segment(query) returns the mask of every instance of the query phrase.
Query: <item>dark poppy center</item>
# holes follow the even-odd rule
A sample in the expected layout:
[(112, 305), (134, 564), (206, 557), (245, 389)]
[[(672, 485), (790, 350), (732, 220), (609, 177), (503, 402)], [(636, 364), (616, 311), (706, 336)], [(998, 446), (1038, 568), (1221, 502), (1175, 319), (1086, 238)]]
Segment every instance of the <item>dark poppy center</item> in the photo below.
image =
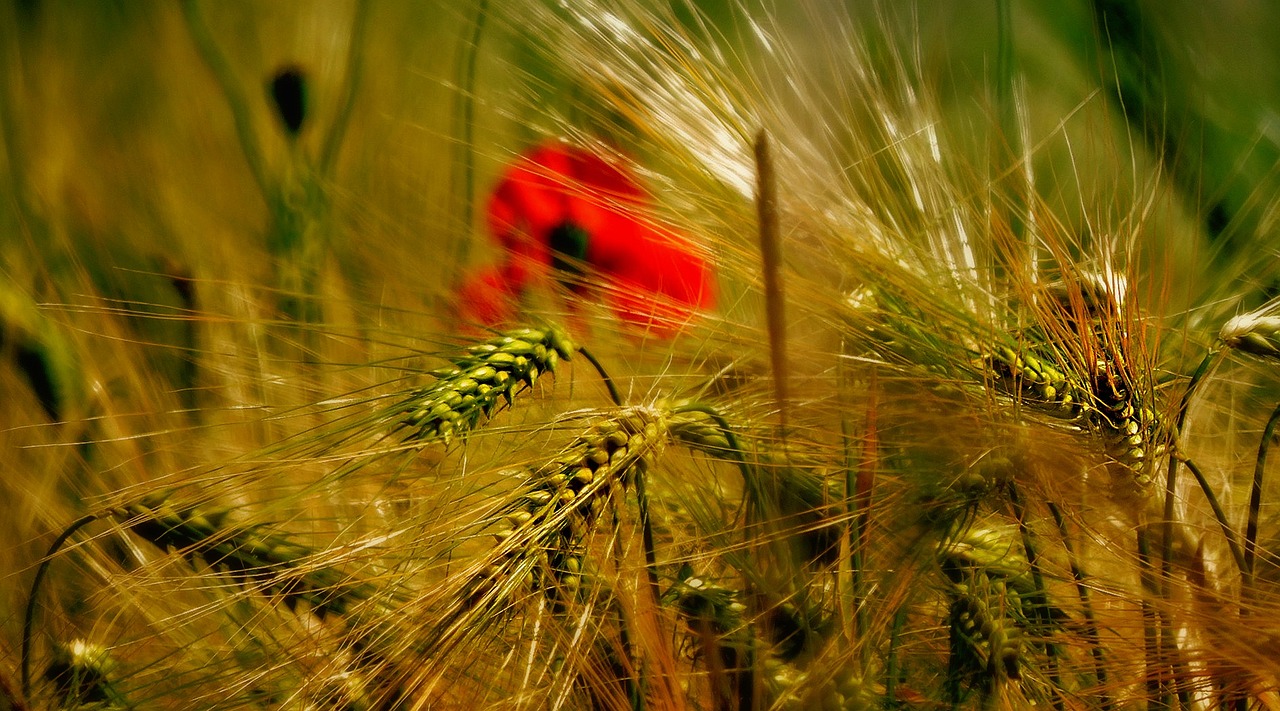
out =
[(548, 236), (548, 245), (551, 251), (552, 267), (557, 271), (569, 276), (581, 276), (583, 272), (582, 266), (586, 259), (589, 236), (586, 230), (572, 222), (566, 221), (552, 229)]

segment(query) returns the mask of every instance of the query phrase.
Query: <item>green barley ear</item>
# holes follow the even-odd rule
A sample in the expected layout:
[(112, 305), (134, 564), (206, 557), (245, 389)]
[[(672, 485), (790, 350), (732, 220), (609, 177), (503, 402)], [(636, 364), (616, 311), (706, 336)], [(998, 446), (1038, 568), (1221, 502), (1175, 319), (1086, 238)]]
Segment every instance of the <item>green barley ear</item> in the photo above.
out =
[(740, 708), (751, 708), (755, 693), (753, 674), (756, 656), (756, 642), (751, 627), (745, 623), (743, 616), (747, 609), (737, 591), (693, 575), (689, 570), (663, 594), (662, 603), (674, 607), (689, 630), (703, 663), (708, 669), (713, 697), (720, 702), (717, 707), (730, 707), (729, 699), (737, 699)]
[(199, 507), (180, 507), (170, 504), (162, 494), (121, 507), (115, 515), (129, 530), (160, 548), (175, 551), (194, 564), (201, 561), (209, 567), (226, 571), (236, 579), (277, 596), (292, 610), (300, 600), (308, 603), (311, 612), (320, 618), (328, 614), (345, 615), (358, 603), (373, 596), (375, 587), (333, 568), (315, 565), (308, 560), (314, 551), (262, 526), (247, 526), (229, 523), (230, 510), (209, 506)]
[(1026, 343), (1016, 343), (1009, 339), (1010, 343), (995, 343), (984, 360), (991, 372), (996, 376), (995, 381), (1006, 394), (1019, 396), (1023, 402), (1053, 411), (1069, 413), (1075, 412), (1082, 395), (1083, 386), (1074, 378), (1053, 365), (1049, 354)]
[(554, 326), (541, 328), (527, 328), (515, 330), (471, 347), (449, 367), (433, 371), (439, 379), (433, 385), (414, 392), (395, 409), (403, 415), (402, 426), (409, 429), (409, 438), (421, 441), (443, 440), (447, 445), (455, 434), (463, 434), (475, 428), (482, 417), (489, 417), (504, 401), (509, 407), (520, 390), (532, 388), (541, 374), (554, 372), (561, 359), (569, 359), (575, 348), (565, 333)]
[(939, 565), (951, 584), (948, 593), (951, 600), (947, 620), (951, 646), (947, 688), (952, 703), (959, 703), (968, 692), (977, 690), (985, 696), (1006, 680), (1020, 681), (1026, 661), (1022, 641), (1026, 630), (1032, 626), (1026, 601), (1036, 591), (1029, 565), (1011, 534), (995, 529), (978, 528), (970, 530), (939, 552)]
[[(498, 544), (469, 570), (454, 578), (441, 595), (442, 606), (434, 615), (428, 631), (421, 637), (431, 643), (420, 651), (432, 659), (437, 668), (425, 674), (438, 684), (447, 672), (448, 661), (522, 611), (530, 593), (552, 614), (561, 615), (571, 606), (587, 597), (584, 591), (592, 590), (590, 606), (606, 606), (609, 586), (593, 578), (592, 543), (605, 513), (621, 505), (626, 488), (639, 484), (652, 461), (661, 453), (670, 436), (666, 413), (655, 407), (631, 407), (595, 419), (583, 432), (544, 463), (515, 472), (524, 484), (489, 520), (489, 532)], [(592, 640), (584, 639), (575, 645), (579, 651), (592, 648)]]

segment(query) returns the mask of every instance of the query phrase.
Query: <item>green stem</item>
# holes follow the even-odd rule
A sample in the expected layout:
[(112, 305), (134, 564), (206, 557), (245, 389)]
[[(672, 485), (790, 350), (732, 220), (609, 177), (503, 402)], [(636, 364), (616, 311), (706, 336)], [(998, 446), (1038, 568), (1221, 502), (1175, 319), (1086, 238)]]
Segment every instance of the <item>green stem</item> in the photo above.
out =
[(333, 125), (327, 135), (319, 163), (319, 173), (322, 178), (329, 178), (352, 114), (363, 68), (364, 31), (367, 24), (368, 9), (369, 5), (368, 0), (359, 0), (355, 7), (349, 44), (341, 103)]
[[(1176, 485), (1179, 465), (1176, 447), (1170, 447), (1163, 511), (1161, 553), (1162, 594), (1168, 594), (1163, 588), (1172, 577), (1172, 547)], [(1205, 377), (1212, 369), (1223, 351), (1214, 348), (1207, 353), (1194, 372), (1181, 396), (1176, 416), (1174, 431), (1180, 442), (1186, 417), (1191, 399)]]
[[(1161, 527), (1162, 538), (1160, 544), (1160, 576), (1157, 582), (1160, 597), (1167, 603), (1172, 599), (1173, 546), (1177, 481), (1180, 462), (1176, 446), (1172, 446), (1169, 453)], [(1174, 429), (1176, 440), (1180, 442), (1191, 400), (1201, 383), (1217, 362), (1222, 351), (1216, 348), (1210, 348), (1193, 373), (1179, 400)], [(1175, 666), (1180, 666), (1175, 630), (1165, 624), (1160, 631), (1161, 652), (1174, 662)], [(1215, 503), (1216, 499), (1203, 482), (1202, 477), (1197, 476), (1211, 501)]]
[(889, 645), (886, 656), (884, 685), (885, 693), (885, 701), (884, 705), (886, 709), (898, 709), (898, 702), (896, 698), (896, 686), (900, 672), (899, 668), (897, 650), (899, 640), (907, 619), (907, 610), (905, 605), (895, 612), (892, 623), (890, 634)]
[(474, 139), (476, 79), (480, 46), (488, 16), (488, 0), (478, 0), (470, 41), (464, 48), (465, 58), (459, 84), (458, 114), (460, 118), (457, 126), (460, 136), (456, 149), (456, 163), (461, 169), (462, 216), (465, 230), (458, 244), (455, 264), (460, 268), (467, 261), (472, 234), (471, 230), (474, 206), (475, 180), (475, 150)]
[(599, 360), (584, 347), (579, 347), (577, 350), (595, 369), (602, 379), (605, 386), (612, 401), (617, 407), (624, 407), (624, 401), (617, 389), (614, 381), (602, 365)]
[(274, 191), (268, 178), (264, 159), (253, 129), (248, 100), (241, 90), (231, 67), (222, 55), (208, 28), (203, 21), (195, 0), (183, 0), (181, 7), (189, 32), (201, 58), (212, 73), (228, 104), (243, 153), (253, 178), (267, 205), (275, 209)]
[(646, 474), (641, 471), (636, 471), (635, 482), (639, 514), (642, 531), (642, 542), (646, 565), (647, 580), (653, 604), (657, 606), (661, 606), (661, 596), (657, 571), (656, 555), (653, 531), (651, 522), (649, 500), (647, 495)]
[(997, 30), (997, 52), (995, 70), (996, 103), (999, 113), (1000, 130), (1003, 146), (993, 145), (993, 153), (1003, 150), (1003, 154), (995, 155), (995, 165), (1004, 170), (1007, 165), (1011, 168), (1020, 164), (1024, 166), (1023, 170), (1007, 170), (1007, 198), (1009, 202), (1008, 214), (1011, 233), (1021, 242), (1024, 237), (1030, 219), (1027, 196), (1032, 192), (1032, 176), (1029, 163), (1023, 154), (1024, 142), (1015, 99), (1015, 55), (1012, 10), (1010, 0), (996, 0)]
[[(868, 393), (865, 439), (861, 458), (855, 472), (847, 452), (846, 490), (850, 519), (850, 555), (855, 633), (860, 643), (864, 642), (870, 626), (865, 601), (865, 583), (863, 573), (869, 541), (872, 499), (878, 458), (877, 391), (874, 368), (871, 372)], [(868, 646), (863, 644), (863, 662), (867, 661)], [(846, 448), (848, 452), (848, 432), (845, 431)], [(842, 426), (847, 428), (847, 422), (842, 420)]]

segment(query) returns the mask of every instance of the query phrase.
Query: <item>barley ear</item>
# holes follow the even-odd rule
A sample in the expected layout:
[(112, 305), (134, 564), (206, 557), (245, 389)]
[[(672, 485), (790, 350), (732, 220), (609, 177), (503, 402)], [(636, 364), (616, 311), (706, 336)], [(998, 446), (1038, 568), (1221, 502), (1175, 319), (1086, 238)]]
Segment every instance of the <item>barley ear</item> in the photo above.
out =
[(453, 361), (453, 366), (435, 371), (438, 380), (431, 386), (415, 391), (395, 408), (400, 425), (409, 429), (409, 438), (423, 442), (441, 440), (448, 444), (455, 435), (462, 435), (477, 427), (482, 416), (489, 417), (502, 403), (513, 404), (514, 396), (523, 389), (532, 388), (541, 374), (554, 373), (560, 359), (568, 359), (575, 349), (565, 334), (555, 327), (518, 329), (470, 347), (465, 354)]
[(307, 560), (316, 552), (262, 526), (247, 526), (229, 523), (229, 510), (209, 506), (183, 507), (173, 505), (163, 498), (153, 497), (143, 501), (122, 506), (117, 516), (129, 530), (160, 548), (174, 550), (193, 564), (200, 560), (207, 566), (225, 571), (241, 582), (253, 584), (278, 597), (292, 610), (300, 600), (307, 602), (312, 613), (319, 617), (329, 614), (346, 615), (356, 603), (373, 597), (375, 587), (331, 567), (315, 565)]
[(1231, 318), (1219, 331), (1219, 339), (1229, 348), (1264, 358), (1273, 359), (1280, 359), (1280, 316), (1262, 315), (1258, 310)]

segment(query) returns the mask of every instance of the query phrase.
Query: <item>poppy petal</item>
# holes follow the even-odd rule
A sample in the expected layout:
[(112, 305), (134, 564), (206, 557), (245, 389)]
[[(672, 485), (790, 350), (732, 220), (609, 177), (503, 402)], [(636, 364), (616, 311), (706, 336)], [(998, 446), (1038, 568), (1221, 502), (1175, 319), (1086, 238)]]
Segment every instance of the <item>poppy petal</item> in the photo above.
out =
[(462, 312), (469, 321), (487, 326), (495, 326), (510, 322), (515, 314), (517, 292), (511, 288), (510, 278), (502, 270), (490, 268), (474, 275), (463, 283), (459, 291), (459, 306)]
[[(514, 297), (532, 278), (574, 265), (567, 277), (577, 277), (579, 259), (589, 275), (606, 284), (607, 299), (617, 315), (629, 323), (668, 333), (688, 321), (695, 311), (713, 306), (715, 298), (711, 269), (687, 239), (641, 216), (650, 196), (628, 171), (586, 150), (558, 143), (534, 146), (505, 170), (489, 200), (487, 216), (489, 230), (506, 252), (503, 268), (486, 273), (463, 289), (465, 298), (474, 300), (478, 308), (491, 316), (509, 308), (514, 309)], [(585, 242), (564, 255), (566, 234), (585, 235)]]

